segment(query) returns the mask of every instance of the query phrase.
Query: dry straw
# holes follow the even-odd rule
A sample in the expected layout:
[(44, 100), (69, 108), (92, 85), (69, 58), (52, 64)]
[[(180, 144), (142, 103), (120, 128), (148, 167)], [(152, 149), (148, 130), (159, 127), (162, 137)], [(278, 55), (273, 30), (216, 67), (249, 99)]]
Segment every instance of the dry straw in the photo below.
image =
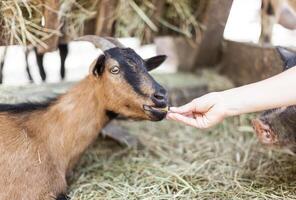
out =
[(43, 16), (43, 12), (42, 12), (45, 8), (41, 1), (37, 0), (26, 1), (24, 0), (7, 0), (0, 2), (0, 8), (1, 40), (5, 39), (7, 44), (12, 44), (17, 43), (22, 45), (26, 45), (30, 43), (34, 45), (40, 45), (44, 47), (47, 45), (43, 41), (49, 37), (56, 32), (55, 31), (44, 28), (42, 24), (44, 19)]
[(151, 41), (152, 36), (159, 35), (172, 34), (185, 36), (194, 40), (200, 30), (200, 26), (198, 22), (196, 10), (199, 1), (185, 0), (176, 1), (172, 0), (158, 1), (145, 0), (141, 1), (137, 0), (120, 0), (117, 9), (116, 36), (134, 36), (138, 37), (144, 41)]
[[(85, 25), (86, 21), (96, 18), (99, 6), (102, 0), (60, 0), (60, 11), (50, 10), (53, 12), (57, 12), (60, 20), (60, 26), (61, 30), (52, 30), (44, 28), (44, 10), (50, 8), (44, 4), (44, 0), (6, 0), (0, 2), (0, 21), (1, 29), (0, 34), (2, 42), (9, 44), (15, 43), (25, 45), (29, 44), (47, 46), (43, 41), (55, 34), (59, 34), (60, 32), (70, 38), (74, 38), (84, 33)], [(196, 17), (196, 8), (199, 1), (189, 0), (182, 0), (178, 1), (170, 0), (159, 1), (151, 0), (118, 0), (114, 8), (116, 11), (112, 18), (115, 18), (114, 28), (115, 30), (114, 34), (119, 37), (126, 36), (133, 36), (138, 37), (144, 41), (150, 41), (153, 36), (161, 34), (179, 34), (190, 38), (194, 38), (200, 27)], [(160, 10), (158, 10), (158, 5), (160, 1), (162, 5)], [(156, 17), (155, 12), (160, 12)]]
[[(192, 200), (205, 200), (212, 199), (227, 200), (231, 199), (238, 200), (252, 199), (265, 200), (296, 200), (296, 156), (280, 150), (272, 150), (259, 143), (249, 122), (255, 115), (244, 115), (234, 118), (230, 118), (212, 129), (204, 130), (193, 128), (165, 120), (161, 122), (135, 122), (125, 121), (119, 122), (144, 144), (138, 149), (129, 149), (121, 147), (116, 143), (99, 138), (91, 149), (84, 155), (71, 178), (69, 193), (73, 200), (86, 200), (90, 199), (101, 200), (109, 199), (148, 200)], [(213, 71), (204, 71), (199, 77), (181, 76), (177, 79), (166, 79), (172, 84), (181, 85), (199, 82), (201, 84), (210, 83), (209, 88), (214, 91), (224, 90), (223, 86), (232, 87), (230, 82)], [(177, 80), (178, 84), (173, 81)]]
[(98, 6), (99, 0), (62, 0), (61, 2), (59, 14), (61, 19), (62, 26), (63, 26), (62, 30), (63, 34), (70, 38), (75, 38), (75, 37), (83, 35), (85, 27), (85, 22), (96, 17)]
[(97, 142), (83, 158), (72, 177), (69, 193), (73, 200), (104, 199), (124, 199), (135, 200), (140, 199), (151, 200), (158, 199), (169, 200), (174, 199), (178, 200), (189, 199), (219, 199), (224, 200), (235, 199), (239, 200), (250, 199), (260, 199), (289, 200), (296, 199), (296, 160), (294, 156), (281, 152), (273, 151), (259, 144), (248, 121), (251, 116), (241, 116), (240, 118), (230, 119), (211, 130), (199, 130), (171, 122), (154, 123), (150, 122), (127, 122), (121, 123), (143, 142), (144, 148), (140, 150), (131, 150), (119, 147), (116, 143), (98, 138)]

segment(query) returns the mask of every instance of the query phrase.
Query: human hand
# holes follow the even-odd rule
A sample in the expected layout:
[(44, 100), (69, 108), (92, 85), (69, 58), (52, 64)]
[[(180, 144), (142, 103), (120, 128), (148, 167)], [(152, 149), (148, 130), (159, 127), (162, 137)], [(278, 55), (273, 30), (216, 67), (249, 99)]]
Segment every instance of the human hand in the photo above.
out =
[(224, 118), (228, 116), (227, 111), (227, 107), (224, 101), (223, 96), (218, 91), (214, 93), (210, 93), (199, 98), (195, 99), (189, 103), (180, 107), (171, 107), (167, 115), (167, 119), (178, 121), (194, 127), (203, 129), (211, 127), (221, 122)]

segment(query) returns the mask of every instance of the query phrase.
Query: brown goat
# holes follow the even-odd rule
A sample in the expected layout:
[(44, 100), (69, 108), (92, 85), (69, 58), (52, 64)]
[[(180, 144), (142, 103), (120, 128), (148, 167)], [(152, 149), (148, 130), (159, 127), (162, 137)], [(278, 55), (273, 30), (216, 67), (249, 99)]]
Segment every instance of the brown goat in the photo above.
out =
[(165, 89), (161, 86), (149, 75), (147, 71), (156, 68), (165, 60), (165, 56), (158, 56), (144, 60), (131, 49), (125, 48), (118, 42), (111, 38), (106, 39), (93, 36), (84, 36), (80, 40), (90, 41), (103, 50), (104, 54), (94, 61), (90, 68), (89, 75), (66, 93), (55, 100), (44, 104), (38, 104), (0, 105), (0, 200), (35, 200), (66, 199), (66, 176), (71, 170), (81, 155), (96, 138), (101, 130), (112, 118), (118, 114), (134, 119), (158, 121), (163, 119), (167, 113), (162, 109), (167, 107), (167, 94)]

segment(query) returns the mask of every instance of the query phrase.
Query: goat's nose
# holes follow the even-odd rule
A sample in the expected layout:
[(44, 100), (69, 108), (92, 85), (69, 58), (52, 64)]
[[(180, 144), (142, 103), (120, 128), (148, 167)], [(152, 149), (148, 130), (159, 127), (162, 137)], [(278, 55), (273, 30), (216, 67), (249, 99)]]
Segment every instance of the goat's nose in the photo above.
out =
[(167, 92), (163, 89), (160, 90), (154, 93), (152, 98), (153, 102), (157, 105), (155, 106), (164, 107), (167, 105)]

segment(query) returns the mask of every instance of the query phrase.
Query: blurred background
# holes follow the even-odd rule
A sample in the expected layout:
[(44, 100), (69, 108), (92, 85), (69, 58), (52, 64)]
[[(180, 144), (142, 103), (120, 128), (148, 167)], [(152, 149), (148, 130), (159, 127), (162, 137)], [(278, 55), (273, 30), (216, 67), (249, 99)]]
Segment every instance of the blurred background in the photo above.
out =
[[(2, 60), (2, 83), (6, 85), (21, 85), (31, 83), (39, 84), (43, 82), (50, 83), (56, 83), (60, 81), (78, 81), (87, 74), (89, 65), (96, 56), (101, 52), (97, 50), (90, 44), (83, 42), (72, 42), (72, 40), (83, 34), (111, 35), (119, 38), (125, 45), (134, 49), (144, 58), (162, 53), (169, 55), (169, 60), (160, 68), (155, 73), (173, 73), (178, 71), (191, 72), (204, 67), (220, 65), (233, 48), (223, 50), (221, 46), (228, 41), (233, 41), (258, 45), (264, 48), (260, 38), (262, 30), (261, 23), (263, 17), (267, 18), (269, 34), (271, 38), (264, 42), (264, 45), (278, 45), (292, 47), (296, 44), (294, 28), (287, 28), (279, 23), (280, 14), (275, 13), (271, 16), (267, 15), (261, 16), (261, 0), (234, 0), (232, 5), (226, 1), (220, 5), (224, 10), (217, 10), (221, 16), (215, 24), (211, 24), (211, 30), (206, 31), (208, 25), (216, 13), (207, 13), (208, 1), (189, 1), (191, 0), (161, 2), (153, 1), (82, 1), (61, 1), (57, 5), (50, 1), (42, 7), (36, 0), (32, 1), (3, 1), (1, 7), (1, 19), (2, 23), (1, 40), (2, 45), (9, 44), (22, 44), (22, 46), (16, 45), (7, 47), (1, 47), (0, 56)], [(65, 62), (65, 74), (63, 79), (60, 74), (61, 66), (61, 59), (58, 49), (58, 44), (68, 43), (68, 53)], [(42, 57), (39, 65), (43, 65), (47, 77), (43, 81), (40, 75), (35, 52), (32, 47), (36, 45)], [(288, 15), (295, 14), (289, 2), (281, 1), (280, 5), (276, 5), (280, 11), (273, 12), (284, 12), (291, 11)], [(216, 42), (211, 46), (219, 46), (214, 50), (206, 47), (214, 33)], [(234, 81), (240, 83), (244, 83), (258, 79), (250, 77), (250, 80)], [(50, 13), (45, 10), (50, 8), (60, 10)], [(29, 67), (32, 81), (28, 76), (27, 68)], [(232, 76), (228, 69), (224, 74)], [(20, 10), (15, 9), (17, 4)], [(113, 8), (112, 12), (108, 11)]]
[[(296, 43), (296, 0), (1, 0), (0, 8), (0, 102), (11, 103), (38, 100), (64, 93), (70, 87), (87, 75), (89, 64), (103, 52), (89, 43), (73, 41), (80, 36), (88, 34), (117, 37), (125, 45), (132, 48), (145, 59), (160, 54), (168, 55), (167, 61), (151, 73), (155, 79), (168, 89), (171, 105), (181, 105), (209, 92), (223, 90), (261, 80), (281, 72), (283, 64), (274, 46), (280, 45), (294, 50)], [(76, 200), (97, 199), (143, 199), (147, 200), (202, 199), (296, 199), (296, 161), (294, 152), (285, 150), (271, 149), (259, 144), (250, 122), (257, 114), (249, 114), (228, 119), (211, 130), (199, 130), (166, 120), (157, 123), (149, 122), (114, 121), (138, 139), (141, 148), (123, 148), (113, 141), (99, 138), (83, 157), (71, 177), (68, 193), (71, 198)]]

